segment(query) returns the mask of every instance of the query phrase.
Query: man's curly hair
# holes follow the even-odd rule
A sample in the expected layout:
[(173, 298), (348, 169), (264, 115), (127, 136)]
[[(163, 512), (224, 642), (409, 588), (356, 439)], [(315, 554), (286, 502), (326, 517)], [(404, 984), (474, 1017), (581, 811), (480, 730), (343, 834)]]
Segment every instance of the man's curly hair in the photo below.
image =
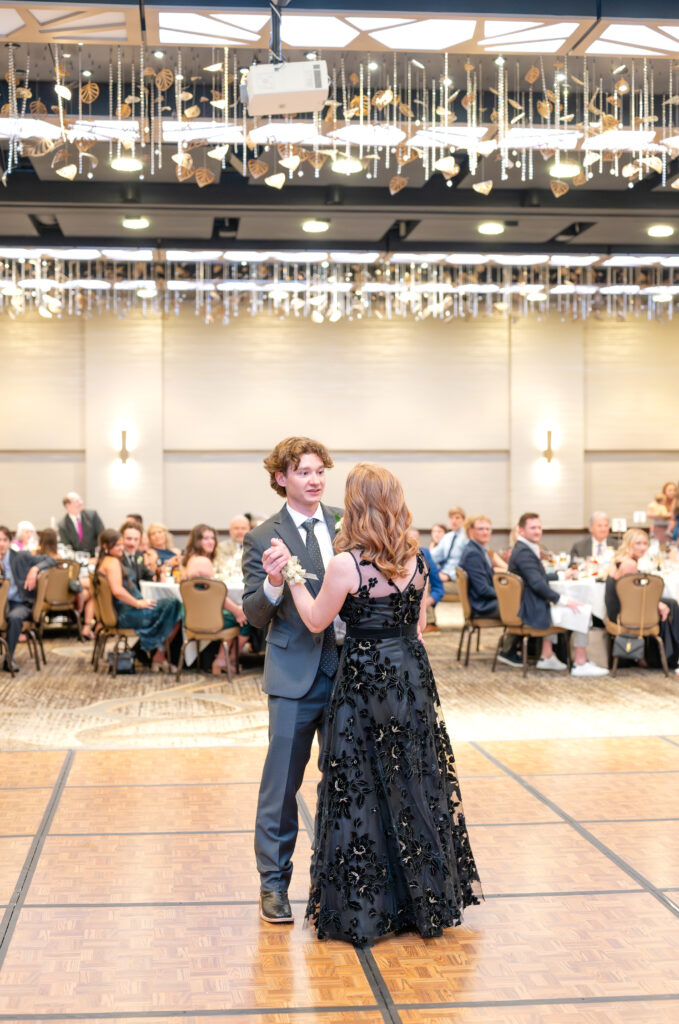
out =
[(327, 469), (332, 468), (334, 463), (329, 453), (323, 444), (306, 437), (289, 437), (279, 442), (268, 456), (263, 461), (264, 466), (270, 476), (270, 486), (282, 497), (286, 497), (286, 490), (277, 483), (275, 473), (287, 473), (289, 469), (296, 469), (299, 465), (301, 458), (304, 454), (314, 454), (319, 457)]

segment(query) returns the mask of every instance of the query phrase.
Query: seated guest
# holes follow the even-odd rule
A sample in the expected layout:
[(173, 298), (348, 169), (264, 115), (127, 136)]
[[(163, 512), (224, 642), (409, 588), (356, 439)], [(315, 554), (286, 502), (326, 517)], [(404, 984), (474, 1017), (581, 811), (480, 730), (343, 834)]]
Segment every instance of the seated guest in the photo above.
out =
[(120, 531), (109, 529), (103, 531), (99, 538), (100, 551), (95, 572), (107, 579), (112, 593), (119, 626), (134, 630), (139, 638), (139, 645), (142, 651), (148, 653), (153, 652), (153, 664), (166, 664), (165, 643), (173, 633), (180, 618), (181, 603), (174, 599), (163, 599), (156, 602), (144, 599), (123, 562), (123, 543)]
[(179, 566), (181, 554), (180, 549), (173, 546), (173, 539), (166, 526), (160, 523), (151, 523), (148, 529), (148, 534), (150, 549), (157, 556), (157, 563), (159, 567), (166, 565), (171, 568)]
[(2, 578), (10, 581), (5, 615), (7, 622), (6, 636), (9, 653), (3, 667), (5, 671), (9, 671), (11, 666), (15, 672), (19, 669), (14, 660), (14, 653), (22, 628), (23, 622), (31, 616), (35, 595), (35, 589), (39, 572), (55, 564), (54, 559), (46, 555), (34, 555), (27, 551), (15, 551), (11, 549), (11, 532), (6, 526), (0, 526), (0, 565)]
[(446, 527), (440, 523), (436, 523), (431, 527), (430, 534), (430, 543), (429, 548), (432, 549), (440, 542), (447, 532)]
[(455, 581), (456, 568), (459, 563), (462, 552), (468, 541), (464, 528), (465, 514), (463, 509), (457, 506), (448, 510), (450, 529), (430, 552), (439, 570), (440, 577), (446, 593), (457, 593), (457, 587)]
[(601, 511), (597, 511), (591, 514), (589, 522), (589, 534), (574, 544), (571, 551), (571, 564), (577, 559), (587, 559), (592, 558), (600, 561), (607, 557), (607, 542), (610, 531), (610, 526), (607, 514)]
[(33, 524), (29, 521), (20, 521), (17, 526), (13, 542), (11, 546), (13, 551), (28, 551), (35, 554), (39, 542), (37, 533)]
[(51, 528), (46, 528), (38, 532), (38, 545), (35, 553), (48, 556), (54, 559), (58, 559), (58, 536), (56, 530)]
[(496, 593), (493, 583), (493, 565), (492, 556), (487, 549), (492, 530), (491, 520), (483, 515), (476, 515), (468, 518), (465, 524), (466, 531), (469, 541), (463, 550), (458, 566), (464, 569), (468, 577), (468, 595), (473, 617), (482, 618), (499, 618), (499, 611)]
[[(645, 555), (649, 545), (648, 537), (645, 531), (635, 528), (627, 529), (620, 546), (614, 554), (606, 581), (605, 595), (606, 613), (610, 622), (617, 622), (620, 611), (620, 602), (617, 594), (616, 583), (622, 576), (640, 573), (639, 561)], [(676, 669), (679, 658), (679, 604), (673, 599), (665, 597), (658, 603), (660, 636), (663, 642), (669, 667)], [(648, 663), (654, 667), (660, 667), (657, 646), (653, 640), (648, 646), (647, 657)]]
[(133, 513), (125, 515), (125, 522), (134, 521), (140, 529), (140, 539), (139, 550), (142, 554), (146, 554), (149, 547), (148, 537), (144, 529), (143, 518), (140, 513)]
[(138, 587), (142, 581), (153, 581), (155, 577), (155, 571), (147, 562), (140, 550), (141, 530), (136, 520), (126, 520), (121, 527), (121, 531), (123, 546), (123, 563), (127, 568), (134, 584)]
[(679, 491), (675, 482), (667, 482), (663, 487), (662, 492), (655, 497), (649, 504), (647, 508), (647, 517), (653, 521), (652, 533), (654, 538), (661, 543), (667, 542), (674, 528), (677, 515)]
[[(548, 629), (552, 621), (550, 605), (559, 603), (577, 611), (582, 603), (561, 595), (549, 586), (548, 580), (555, 578), (554, 574), (546, 574), (540, 555), (540, 540), (542, 536), (542, 525), (538, 513), (530, 512), (522, 514), (518, 523), (518, 537), (509, 560), (509, 571), (521, 576), (524, 586), (519, 613), (524, 623), (538, 629)], [(573, 632), (575, 660), (572, 670), (572, 676), (595, 676), (606, 675), (607, 671), (588, 660), (587, 653), (588, 632)], [(545, 637), (542, 642), (541, 656), (537, 668), (547, 670), (565, 670), (567, 666), (555, 656), (551, 637)], [(571, 574), (572, 570), (568, 570), (567, 575)]]
[[(224, 628), (240, 627), (240, 632), (237, 652), (231, 656), (231, 668), (233, 672), (236, 668), (238, 655), (248, 642), (249, 630), (244, 612), (240, 606), (230, 599), (227, 592), (223, 608), (223, 616)], [(210, 579), (215, 578), (213, 561), (207, 555), (193, 554), (189, 559), (185, 567), (186, 579)], [(213, 649), (211, 653), (214, 658), (211, 667), (214, 674), (220, 674), (225, 667), (223, 646), (220, 642), (218, 651)], [(182, 605), (182, 619), (185, 613)], [(212, 643), (208, 649), (213, 647)]]
[(185, 568), (192, 557), (197, 555), (206, 557), (214, 564), (217, 552), (218, 537), (216, 530), (206, 524), (202, 523), (193, 527), (189, 535), (184, 553), (181, 560), (182, 572), (182, 578), (186, 578)]
[[(423, 633), (439, 631), (436, 621), (435, 607), (444, 595), (444, 588), (436, 565), (429, 550), (420, 546), (420, 550), (427, 564), (429, 571), (428, 584), (425, 597), (426, 623)], [(419, 530), (412, 528), (407, 533), (419, 543), (420, 537)]]
[(77, 492), (70, 492), (63, 497), (63, 504), (66, 510), (66, 514), (58, 524), (59, 536), (62, 543), (73, 550), (86, 552), (92, 557), (94, 556), (99, 535), (105, 527), (96, 510), (85, 510), (83, 500)]
[(236, 515), (229, 524), (229, 534), (227, 538), (218, 544), (216, 561), (218, 573), (226, 575), (242, 576), (243, 538), (250, 529), (250, 520), (244, 515)]

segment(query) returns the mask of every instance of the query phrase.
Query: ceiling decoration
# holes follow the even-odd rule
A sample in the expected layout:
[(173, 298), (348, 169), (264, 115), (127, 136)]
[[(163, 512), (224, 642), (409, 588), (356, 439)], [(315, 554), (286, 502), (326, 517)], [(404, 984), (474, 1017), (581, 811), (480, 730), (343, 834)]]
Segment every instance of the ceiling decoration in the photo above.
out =
[(53, 43), (62, 42), (139, 44), (143, 40), (138, 5), (57, 5), (51, 4), (3, 4), (0, 8), (0, 39), (15, 42), (34, 42)]
[(580, 55), (642, 56), (671, 58), (679, 54), (679, 23), (668, 24), (668, 18), (661, 22), (654, 19), (642, 21), (619, 23), (606, 20), (599, 23), (575, 49), (574, 53)]
[[(476, 192), (488, 196), (494, 185), (518, 175), (522, 183), (534, 180), (536, 158), (549, 163), (552, 194), (558, 199), (598, 176), (623, 177), (630, 187), (656, 173), (664, 185), (673, 184), (670, 163), (678, 155), (679, 79), (672, 63), (662, 69), (645, 57), (620, 64), (591, 59), (526, 57), (523, 64), (505, 55), (455, 58), (447, 53), (431, 58), (427, 68), (414, 56), (394, 53), (378, 64), (365, 54), (356, 55), (350, 72), (343, 54), (332, 68), (329, 98), (321, 113), (291, 117), (249, 118), (241, 100), (240, 85), (248, 71), (229, 47), (213, 48), (209, 56), (179, 46), (172, 55), (142, 48), (109, 48), (107, 80), (95, 82), (79, 51), (54, 43), (53, 82), (36, 81), (31, 74), (30, 47), (8, 47), (6, 83), (0, 83), (0, 137), (8, 140), (8, 159), (2, 181), (6, 182), (22, 157), (47, 165), (60, 177), (94, 179), (101, 163), (121, 174), (152, 177), (172, 160), (178, 182), (203, 189), (217, 183), (227, 166), (278, 191), (300, 176), (317, 179), (326, 162), (337, 176), (370, 180), (382, 175), (391, 195), (440, 173), (452, 188), (462, 171), (476, 179)], [(90, 151), (97, 142), (108, 143), (108, 153)], [(493, 38), (507, 39), (504, 23)], [(661, 93), (653, 84), (664, 79)]]
[(37, 313), (46, 319), (107, 313), (123, 317), (133, 312), (146, 316), (175, 315), (188, 306), (207, 323), (228, 322), (237, 315), (269, 315), (335, 323), (345, 319), (444, 319), (557, 314), (564, 318), (645, 316), (671, 320), (679, 295), (679, 257), (661, 255), (601, 257), (534, 254), (330, 252), (315, 250), (292, 252), (228, 250), (68, 249), (0, 248), (0, 313), (12, 318)]

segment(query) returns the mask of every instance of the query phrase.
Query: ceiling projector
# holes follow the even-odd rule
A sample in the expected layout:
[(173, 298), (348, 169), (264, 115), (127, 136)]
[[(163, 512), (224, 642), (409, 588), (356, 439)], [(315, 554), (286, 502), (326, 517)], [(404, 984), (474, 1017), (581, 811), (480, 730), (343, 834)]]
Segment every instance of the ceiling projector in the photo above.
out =
[(315, 60), (302, 62), (258, 64), (252, 65), (241, 87), (241, 98), (246, 105), (250, 116), (305, 113), (321, 111), (328, 97), (329, 91), (329, 81), (326, 60)]

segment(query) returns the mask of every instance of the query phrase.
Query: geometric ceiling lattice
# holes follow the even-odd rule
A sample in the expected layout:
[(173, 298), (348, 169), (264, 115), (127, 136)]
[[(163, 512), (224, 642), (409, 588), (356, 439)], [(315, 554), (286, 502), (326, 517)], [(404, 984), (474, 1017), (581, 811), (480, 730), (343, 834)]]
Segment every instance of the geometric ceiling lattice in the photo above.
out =
[(117, 43), (138, 44), (142, 41), (138, 7), (131, 5), (90, 5), (67, 6), (17, 4), (0, 7), (0, 37), (17, 43), (28, 42), (54, 43), (59, 42)]
[(679, 53), (679, 23), (675, 26), (646, 21), (642, 23), (622, 23), (605, 20), (600, 23), (573, 52), (578, 55), (593, 55), (646, 56), (671, 57)]

